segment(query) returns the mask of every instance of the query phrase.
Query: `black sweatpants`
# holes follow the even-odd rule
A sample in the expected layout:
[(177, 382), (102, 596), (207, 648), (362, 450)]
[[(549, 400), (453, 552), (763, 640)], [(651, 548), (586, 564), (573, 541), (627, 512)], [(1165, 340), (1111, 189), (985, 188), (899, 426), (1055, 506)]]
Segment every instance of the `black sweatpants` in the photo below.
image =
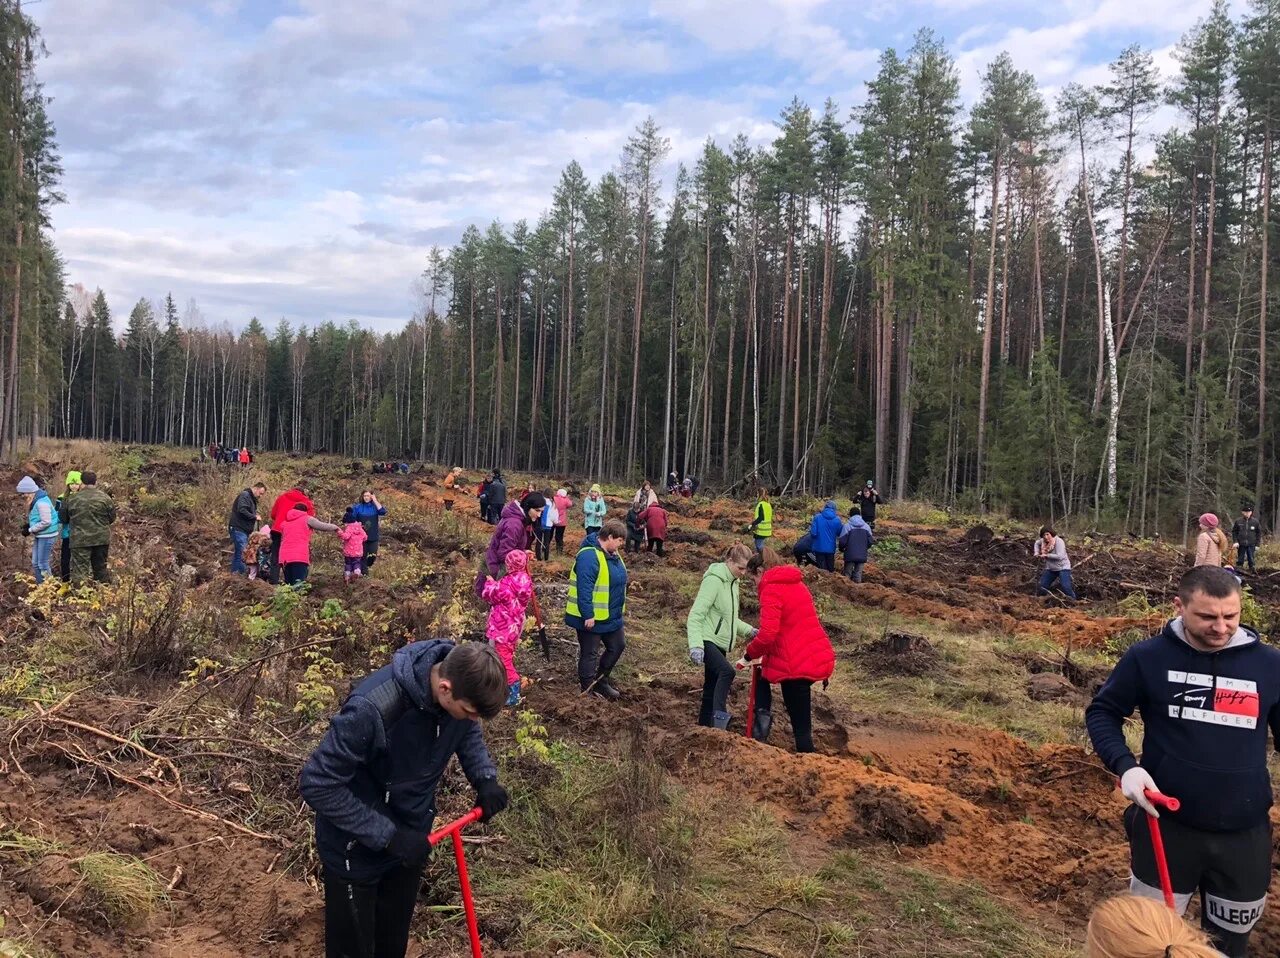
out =
[(69, 537), (61, 539), (60, 564), (60, 576), (63, 582), (70, 582), (71, 564), (71, 549)]
[[(1166, 814), (1159, 821), (1172, 886), (1179, 913), (1185, 910), (1192, 895), (1199, 889), (1201, 902), (1201, 926), (1212, 938), (1215, 946), (1229, 958), (1243, 958), (1247, 955), (1249, 937), (1265, 906), (1271, 871), (1271, 827), (1268, 819), (1249, 829), (1227, 833), (1208, 832), (1182, 825)], [(1130, 845), (1132, 893), (1163, 901), (1146, 813), (1133, 804), (1125, 811), (1124, 822)]]
[(735, 669), (728, 661), (724, 652), (712, 642), (704, 642), (704, 684), (698, 722), (700, 726), (713, 727), (713, 713), (727, 711), (727, 697), (735, 675)]
[(325, 876), (325, 922), (326, 958), (404, 958), (407, 950), (410, 926), (422, 875), (422, 868), (412, 869), (402, 864), (374, 883), (357, 884)]
[(544, 527), (539, 525), (534, 528), (535, 559), (542, 561), (546, 561), (549, 557), (550, 552), (551, 538), (553, 534), (553, 527)]
[(366, 539), (362, 547), (361, 570), (363, 575), (368, 575), (372, 566), (376, 561), (378, 556), (379, 540), (375, 539), (371, 540)]
[(280, 584), (281, 571), (279, 557), (282, 540), (282, 533), (272, 530), (270, 533), (271, 544), (270, 549), (270, 573), (268, 577), (269, 581), (274, 585)]
[(564, 538), (566, 526), (561, 524), (554, 527), (554, 540), (558, 552), (563, 554), (564, 550)]
[(835, 553), (815, 552), (813, 554), (815, 558), (815, 565), (820, 569), (831, 572), (835, 572), (835, 566), (834, 561), (835, 557)]
[(656, 554), (660, 557), (664, 557), (664, 539), (650, 538), (648, 541), (647, 552), (654, 552), (656, 547)]
[[(783, 699), (793, 730), (797, 752), (815, 752), (812, 736), (811, 691), (812, 682), (804, 679), (783, 680), (780, 684)], [(772, 706), (772, 695), (771, 686), (760, 676), (756, 676), (755, 709), (760, 710), (770, 710)]]
[[(616, 631), (600, 634), (578, 629), (577, 634), (580, 647), (580, 653), (578, 663), (578, 674), (581, 688), (585, 690), (594, 682), (597, 676), (607, 679), (623, 653), (625, 646), (624, 628), (620, 627)], [(604, 647), (604, 654), (600, 654), (601, 643)]]

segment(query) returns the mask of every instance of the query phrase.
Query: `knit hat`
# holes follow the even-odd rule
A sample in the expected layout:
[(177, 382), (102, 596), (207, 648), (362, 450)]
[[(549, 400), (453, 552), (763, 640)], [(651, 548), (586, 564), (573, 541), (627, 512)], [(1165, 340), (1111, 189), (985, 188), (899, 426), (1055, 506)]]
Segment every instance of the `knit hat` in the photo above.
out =
[(518, 549), (514, 549), (506, 554), (504, 562), (507, 573), (515, 573), (527, 571), (528, 559), (528, 553), (524, 550)]
[(80, 471), (73, 471), (68, 471), (66, 478), (66, 485), (69, 486), (75, 484), (82, 484), (82, 476)]
[(1201, 525), (1211, 529), (1217, 528), (1219, 524), (1219, 519), (1214, 513), (1205, 513), (1200, 516), (1198, 521)]
[(865, 484), (867, 488), (874, 488), (874, 479), (868, 479)]
[(601, 494), (602, 492), (601, 486), (598, 484), (593, 484), (590, 488), (590, 493)]
[(567, 490), (564, 488), (559, 488), (555, 494), (562, 497), (567, 495)]
[(269, 538), (271, 530), (269, 524), (264, 524), (259, 531), (261, 535), (265, 538)]
[(16, 492), (23, 494), (31, 494), (37, 492), (39, 488), (35, 481), (29, 476), (24, 476), (19, 482), (16, 487)]
[(540, 493), (536, 492), (532, 492), (526, 494), (520, 501), (520, 506), (523, 512), (527, 514), (530, 509), (541, 509), (546, 507), (546, 498)]

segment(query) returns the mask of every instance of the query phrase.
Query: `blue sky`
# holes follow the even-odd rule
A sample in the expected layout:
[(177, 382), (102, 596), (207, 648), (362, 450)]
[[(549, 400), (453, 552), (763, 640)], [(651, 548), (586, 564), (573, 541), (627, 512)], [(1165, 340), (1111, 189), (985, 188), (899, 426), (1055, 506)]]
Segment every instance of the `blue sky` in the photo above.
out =
[(307, 324), (352, 318), (380, 329), (396, 329), (422, 307), (417, 281), (431, 243), (451, 244), (469, 223), (537, 219), (564, 164), (576, 158), (593, 180), (614, 166), (629, 131), (651, 113), (672, 142), (671, 163), (694, 158), (707, 134), (726, 144), (738, 132), (767, 143), (780, 109), (796, 94), (817, 107), (830, 95), (844, 108), (856, 104), (884, 46), (907, 47), (919, 27), (933, 27), (956, 56), (967, 101), (976, 94), (981, 69), (1003, 48), (1051, 94), (1066, 81), (1103, 82), (1107, 63), (1129, 42), (1150, 47), (1167, 76), (1178, 36), (1208, 11), (1209, 0), (1062, 0), (1048, 4), (979, 0), (647, 0), (201, 0), (44, 0), (28, 10), (41, 26), (50, 55), (40, 64), (64, 156), (66, 204), (54, 211), (55, 240), (69, 262), (69, 282), (103, 288), (121, 320), (140, 296), (198, 302), (203, 321), (240, 327), (252, 316)]

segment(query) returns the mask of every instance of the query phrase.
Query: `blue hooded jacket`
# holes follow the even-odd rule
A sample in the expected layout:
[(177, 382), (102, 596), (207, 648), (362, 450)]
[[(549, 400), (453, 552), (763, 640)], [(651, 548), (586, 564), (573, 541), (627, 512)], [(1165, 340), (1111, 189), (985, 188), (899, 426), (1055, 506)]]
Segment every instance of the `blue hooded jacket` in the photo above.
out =
[[(316, 811), (316, 847), (327, 874), (355, 882), (374, 880), (400, 864), (398, 859), (385, 849), (398, 826), (428, 832), (434, 820), (436, 788), (455, 752), (472, 786), (497, 775), (477, 721), (455, 719), (435, 703), (430, 685), (430, 671), (456, 646), (449, 640), (430, 640), (410, 644), (396, 651), (391, 662), (358, 683), (300, 773), (301, 796)], [(379, 702), (389, 698), (403, 703), (392, 723), (385, 726)]]
[(873, 531), (860, 515), (854, 515), (847, 520), (841, 531), (838, 544), (843, 551), (845, 562), (867, 562), (869, 550), (874, 543)]
[(1273, 800), (1267, 765), (1267, 728), (1280, 740), (1280, 650), (1262, 645), (1256, 633), (1242, 626), (1225, 649), (1210, 653), (1197, 650), (1186, 641), (1181, 618), (1170, 621), (1159, 634), (1129, 647), (1086, 711), (1086, 726), (1095, 750), (1109, 770), (1118, 776), (1139, 764), (1125, 740), (1122, 723), (1137, 709), (1145, 723), (1141, 764), (1164, 794), (1180, 799), (1180, 812), (1161, 811), (1183, 825), (1207, 831), (1228, 832), (1246, 829), (1266, 820)]
[(836, 553), (838, 540), (842, 527), (842, 523), (837, 513), (835, 503), (829, 499), (823, 509), (813, 518), (809, 531), (813, 538), (812, 551), (816, 553), (832, 554)]
[(371, 502), (367, 503), (362, 500), (349, 507), (354, 520), (360, 522), (366, 532), (368, 544), (376, 544), (380, 539), (379, 518), (388, 514), (385, 506), (378, 507)]
[(579, 615), (573, 615), (567, 611), (564, 618), (565, 624), (571, 628), (601, 634), (610, 634), (623, 626), (623, 614), (625, 605), (628, 574), (622, 557), (616, 553), (605, 553), (609, 566), (610, 579), (609, 618), (606, 622), (596, 624), (590, 629), (584, 629), (584, 622), (592, 613), (592, 598), (599, 569), (599, 555), (595, 550), (600, 549), (598, 538), (599, 529), (591, 529), (584, 540), (580, 549), (589, 550), (578, 555), (571, 575), (576, 576), (579, 601)]

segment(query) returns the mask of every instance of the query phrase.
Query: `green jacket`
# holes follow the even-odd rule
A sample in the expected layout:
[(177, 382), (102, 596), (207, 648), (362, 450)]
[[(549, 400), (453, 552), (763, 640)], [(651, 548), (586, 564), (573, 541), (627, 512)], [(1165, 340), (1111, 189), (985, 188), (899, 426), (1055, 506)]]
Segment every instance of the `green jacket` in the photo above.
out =
[(749, 637), (754, 631), (753, 627), (738, 618), (739, 582), (732, 574), (725, 563), (721, 562), (710, 566), (704, 576), (698, 593), (687, 619), (688, 644), (690, 649), (702, 649), (704, 642), (712, 642), (727, 654), (731, 650), (734, 637)]
[(71, 496), (65, 498), (59, 510), (60, 520), (73, 526), (70, 538), (72, 548), (106, 545), (110, 540), (110, 525), (116, 521), (116, 507), (108, 494), (97, 486), (85, 486)]

